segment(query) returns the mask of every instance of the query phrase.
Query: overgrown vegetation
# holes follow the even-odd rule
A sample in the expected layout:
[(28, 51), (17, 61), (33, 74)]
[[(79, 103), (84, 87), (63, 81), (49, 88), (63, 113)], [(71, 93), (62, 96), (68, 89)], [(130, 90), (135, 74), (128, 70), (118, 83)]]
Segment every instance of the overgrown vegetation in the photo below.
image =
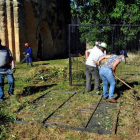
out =
[[(68, 91), (77, 91), (81, 92), (85, 91), (85, 86), (69, 86), (69, 81), (68, 72), (69, 74), (68, 65), (68, 59), (63, 59), (61, 60), (56, 60), (46, 61), (34, 62), (34, 67), (27, 67), (26, 64), (22, 64), (16, 63), (17, 72), (14, 74), (15, 80), (15, 95), (9, 97), (7, 91), (8, 93), (8, 87), (7, 80), (5, 80), (5, 100), (0, 103), (1, 112), (0, 110), (0, 139), (7, 139), (11, 140), (18, 139), (29, 139), (40, 140), (44, 139), (51, 140), (59, 139), (63, 140), (72, 139), (76, 140), (77, 139), (81, 140), (90, 139), (113, 139), (111, 140), (118, 139), (129, 139), (133, 138), (137, 139), (139, 136), (139, 114), (140, 116), (139, 107), (140, 106), (139, 101), (135, 101), (132, 96), (132, 91), (124, 85), (118, 81), (117, 81), (115, 93), (119, 93), (123, 94), (121, 98), (121, 107), (118, 124), (117, 135), (102, 135), (91, 133), (54, 127), (50, 127), (46, 128), (42, 126), (36, 125), (31, 124), (27, 125), (11, 123), (16, 119), (17, 115), (14, 111), (16, 111), (21, 107), (25, 105), (25, 111), (33, 111), (35, 115), (43, 117), (41, 114), (35, 114), (37, 107), (30, 104), (31, 101), (44, 94), (51, 90)], [(93, 98), (91, 93), (82, 96), (82, 94), (74, 98), (71, 103), (75, 107), (74, 105), (80, 105), (80, 104), (91, 107), (91, 103), (97, 100)], [(56, 93), (53, 98), (52, 94), (46, 101), (48, 105), (54, 104), (59, 102), (59, 98), (63, 101), (60, 94), (57, 98)], [(135, 82), (139, 83), (138, 82), (135, 75), (131, 75), (132, 79), (129, 84), (134, 87), (137, 91), (140, 91), (140, 87), (139, 84), (135, 84)], [(130, 57), (131, 61), (128, 63), (127, 68), (130, 74), (134, 74), (133, 71), (133, 63), (132, 59), (135, 59), (135, 57)], [(80, 116), (79, 117), (77, 113), (77, 117), (74, 121), (75, 126), (77, 122), (80, 125), (86, 123), (78, 121), (86, 119), (86, 115)], [(50, 112), (44, 110), (46, 106), (42, 101), (42, 105), (38, 110), (44, 111), (44, 115)], [(64, 112), (64, 116), (68, 116), (67, 110), (67, 106), (66, 108), (62, 108), (59, 113), (62, 111)], [(108, 119), (108, 121), (104, 122), (104, 126), (110, 127), (111, 123)], [(120, 77), (125, 79), (125, 76), (129, 76), (125, 73)], [(83, 73), (80, 73), (83, 75), (85, 67), (80, 66), (80, 69), (83, 69)], [(123, 65), (118, 68), (123, 72)], [(84, 78), (79, 76), (78, 78), (83, 78), (83, 82), (85, 82)], [(24, 109), (22, 113), (18, 115), (24, 115)], [(81, 59), (79, 64), (83, 65), (85, 63), (81, 64)], [(60, 115), (56, 113), (55, 116)], [(65, 121), (66, 119), (58, 121)], [(53, 100), (56, 102), (51, 102)], [(88, 99), (90, 100), (88, 103)], [(139, 92), (138, 95), (140, 96)], [(67, 105), (70, 106), (71, 104)], [(71, 120), (71, 118), (68, 119)]]
[(5, 138), (5, 139), (9, 137), (7, 134), (7, 131), (9, 131), (8, 126), (9, 128), (9, 123), (14, 121), (16, 118), (17, 117), (13, 115), (15, 114), (8, 112), (10, 113), (6, 113), (4, 109), (2, 107), (0, 110), (0, 139)]

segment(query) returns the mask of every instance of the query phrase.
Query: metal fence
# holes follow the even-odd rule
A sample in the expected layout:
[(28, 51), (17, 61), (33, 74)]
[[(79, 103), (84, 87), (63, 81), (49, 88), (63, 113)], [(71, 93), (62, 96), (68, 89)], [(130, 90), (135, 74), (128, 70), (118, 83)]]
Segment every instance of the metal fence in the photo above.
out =
[[(140, 30), (140, 25), (105, 25), (101, 24), (97, 25), (88, 25), (70, 24), (69, 27), (69, 82), (71, 86), (81, 86), (85, 85), (85, 77), (86, 79), (85, 70), (85, 53), (86, 49), (89, 49), (93, 47), (93, 45), (90, 45), (90, 42), (101, 41), (106, 40), (107, 46), (107, 54), (112, 54), (124, 49), (128, 52), (129, 58), (127, 59), (118, 66), (116, 70), (116, 75), (122, 78), (123, 80), (128, 81), (135, 81), (139, 84), (140, 74), (140, 45), (140, 35), (139, 28)], [(97, 33), (95, 32), (91, 32), (95, 30), (98, 29), (97, 31), (98, 31), (97, 39), (89, 42), (85, 39), (84, 41), (83, 36), (87, 36), (86, 35), (90, 38), (90, 33)]]

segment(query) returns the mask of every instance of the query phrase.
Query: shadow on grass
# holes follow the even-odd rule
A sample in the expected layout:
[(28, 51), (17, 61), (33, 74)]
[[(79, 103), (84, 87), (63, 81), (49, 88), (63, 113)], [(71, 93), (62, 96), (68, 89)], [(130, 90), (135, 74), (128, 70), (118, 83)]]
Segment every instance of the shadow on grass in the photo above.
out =
[(47, 63), (43, 62), (45, 63), (39, 63), (33, 64), (34, 67), (42, 65), (49, 65), (51, 63)]
[[(117, 101), (118, 97), (119, 99), (122, 94), (123, 96), (123, 92), (127, 90), (131, 90), (133, 91), (133, 94), (135, 94), (133, 90), (134, 89), (130, 89), (129, 87), (122, 83), (123, 85), (119, 86), (117, 85), (121, 83), (122, 82), (116, 82), (115, 93), (117, 93), (117, 97), (115, 98)], [(129, 86), (133, 88), (135, 84), (136, 86), (138, 84), (138, 82), (130, 82), (132, 83), (127, 83)], [(128, 92), (128, 94), (129, 94), (129, 93)]]
[(29, 95), (36, 94), (34, 93), (41, 92), (47, 90), (47, 89), (52, 87), (58, 84), (52, 84), (52, 85), (38, 86), (32, 86), (24, 87), (23, 91), (21, 95), (24, 97), (28, 96)]
[(130, 64), (126, 63), (125, 65), (129, 65), (136, 66), (140, 66), (140, 64), (132, 64), (128, 63)]

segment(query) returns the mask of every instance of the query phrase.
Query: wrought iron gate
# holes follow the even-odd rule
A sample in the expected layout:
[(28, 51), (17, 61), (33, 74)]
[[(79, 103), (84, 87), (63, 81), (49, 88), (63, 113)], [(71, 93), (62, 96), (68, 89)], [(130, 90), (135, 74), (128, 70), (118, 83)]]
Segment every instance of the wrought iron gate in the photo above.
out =
[[(105, 25), (101, 24), (97, 25), (88, 25), (70, 24), (69, 27), (69, 82), (71, 86), (81, 86), (85, 85), (85, 57), (84, 57), (86, 49), (90, 49), (94, 45), (89, 45), (87, 40), (83, 41), (83, 33), (84, 35), (88, 34), (87, 38), (90, 37), (90, 32), (94, 29), (98, 29), (99, 39), (100, 40), (92, 40), (93, 42), (106, 40), (107, 46), (107, 54), (115, 53), (120, 50), (123, 49), (127, 50), (129, 57), (130, 58), (126, 60), (119, 66), (119, 70), (115, 73), (119, 76), (123, 75), (123, 79), (126, 79), (130, 81), (130, 80), (135, 79), (137, 83), (140, 78), (140, 56), (139, 58), (140, 50), (140, 25), (112, 25)], [(127, 65), (132, 65), (132, 67), (131, 68)], [(132, 32), (130, 31), (135, 31), (134, 30), (138, 32)]]

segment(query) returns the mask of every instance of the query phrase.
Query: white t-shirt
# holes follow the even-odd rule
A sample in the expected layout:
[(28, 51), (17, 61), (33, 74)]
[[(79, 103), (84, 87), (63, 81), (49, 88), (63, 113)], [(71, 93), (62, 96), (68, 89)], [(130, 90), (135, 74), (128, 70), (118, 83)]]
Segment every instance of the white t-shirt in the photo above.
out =
[[(88, 51), (90, 53), (86, 61), (86, 65), (93, 66), (96, 67), (96, 63), (94, 61), (96, 61), (97, 62), (101, 56), (101, 57), (105, 55), (98, 47), (95, 46), (95, 47), (93, 47), (93, 49), (90, 49)], [(93, 61), (93, 60), (95, 60)]]

